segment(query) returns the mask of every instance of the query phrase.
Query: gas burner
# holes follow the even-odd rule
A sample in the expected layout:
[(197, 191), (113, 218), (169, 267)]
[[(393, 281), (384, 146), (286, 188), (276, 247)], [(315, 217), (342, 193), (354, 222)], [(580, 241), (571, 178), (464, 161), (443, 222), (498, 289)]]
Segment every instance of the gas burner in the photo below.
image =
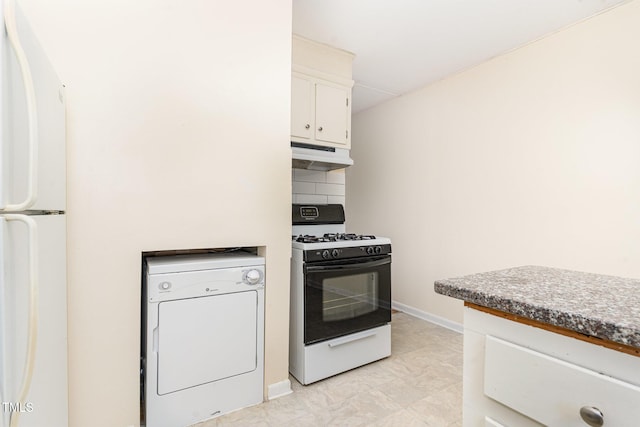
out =
[(327, 233), (322, 236), (309, 235), (305, 234), (305, 235), (292, 236), (292, 240), (297, 242), (304, 243), (338, 242), (339, 241), (353, 241), (374, 240), (377, 238), (373, 235), (361, 235), (350, 233)]
[(313, 235), (300, 235), (296, 236), (292, 236), (293, 241), (297, 242), (306, 243), (315, 243), (326, 242), (333, 241), (328, 238), (324, 237), (320, 237)]
[(359, 235), (351, 233), (328, 233), (323, 236), (329, 240), (327, 241), (337, 241), (358, 240), (373, 240), (377, 238), (372, 235)]

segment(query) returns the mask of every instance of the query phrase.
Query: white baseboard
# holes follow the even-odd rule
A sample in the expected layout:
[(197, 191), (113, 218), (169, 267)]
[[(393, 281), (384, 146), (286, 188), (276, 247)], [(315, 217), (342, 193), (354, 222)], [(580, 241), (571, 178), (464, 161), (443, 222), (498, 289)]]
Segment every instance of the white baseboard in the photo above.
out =
[(405, 313), (421, 319), (438, 325), (454, 331), (459, 333), (463, 333), (463, 325), (445, 318), (415, 308), (392, 300), (392, 308)]
[(276, 383), (268, 385), (267, 390), (267, 399), (272, 400), (292, 393), (291, 384), (290, 380), (288, 379), (283, 381)]

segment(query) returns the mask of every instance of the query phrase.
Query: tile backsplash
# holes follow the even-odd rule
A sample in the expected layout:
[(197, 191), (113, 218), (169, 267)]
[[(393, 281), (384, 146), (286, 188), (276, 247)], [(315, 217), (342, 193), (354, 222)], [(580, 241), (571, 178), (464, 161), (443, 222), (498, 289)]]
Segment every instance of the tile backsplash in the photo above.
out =
[(293, 203), (313, 203), (320, 204), (335, 203), (345, 205), (345, 169), (339, 169), (326, 172), (292, 168), (292, 197)]

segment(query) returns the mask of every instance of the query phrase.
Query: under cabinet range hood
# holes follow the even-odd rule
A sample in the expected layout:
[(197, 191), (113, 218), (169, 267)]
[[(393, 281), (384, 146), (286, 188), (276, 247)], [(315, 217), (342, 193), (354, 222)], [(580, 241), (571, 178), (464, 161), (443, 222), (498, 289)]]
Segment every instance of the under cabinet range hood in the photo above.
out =
[(325, 171), (344, 168), (353, 165), (353, 161), (349, 156), (349, 150), (340, 148), (328, 147), (299, 143), (291, 142), (292, 154), (292, 168)]

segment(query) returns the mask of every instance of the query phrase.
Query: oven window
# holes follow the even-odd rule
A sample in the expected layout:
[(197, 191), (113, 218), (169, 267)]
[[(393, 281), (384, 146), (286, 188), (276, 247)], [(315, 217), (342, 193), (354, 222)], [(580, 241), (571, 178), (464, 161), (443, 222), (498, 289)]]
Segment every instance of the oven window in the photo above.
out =
[(320, 262), (305, 266), (304, 283), (304, 343), (310, 344), (383, 325), (391, 321), (391, 258), (389, 254), (376, 257), (368, 257), (356, 260)]
[(370, 272), (368, 273), (358, 274), (328, 278), (323, 281), (322, 292), (322, 316), (323, 322), (329, 322), (355, 318), (378, 310), (378, 272)]

